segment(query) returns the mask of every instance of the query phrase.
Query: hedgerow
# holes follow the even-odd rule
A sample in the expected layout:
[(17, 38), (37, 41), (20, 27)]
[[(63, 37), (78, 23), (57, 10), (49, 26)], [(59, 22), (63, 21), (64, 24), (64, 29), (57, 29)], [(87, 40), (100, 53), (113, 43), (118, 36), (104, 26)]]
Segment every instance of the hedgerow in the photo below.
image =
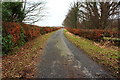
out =
[[(66, 27), (67, 30), (72, 33), (76, 35), (78, 35), (85, 38), (96, 41), (100, 42), (101, 40), (104, 41), (105, 41), (105, 38), (103, 37), (108, 37), (112, 39), (109, 39), (109, 41), (113, 41), (112, 37), (113, 38), (120, 38), (119, 37), (120, 32), (118, 31), (106, 30), (92, 29), (80, 29), (70, 28)], [(120, 40), (116, 39), (117, 40), (114, 39), (114, 43), (117, 44), (119, 44), (120, 42)]]
[(28, 41), (32, 40), (39, 36), (47, 33), (50, 32), (60, 29), (61, 28), (53, 27), (40, 27), (35, 25), (31, 25), (22, 23), (8, 22), (2, 22), (2, 29), (3, 27), (2, 33), (3, 37), (2, 35), (2, 51), (3, 55), (8, 53), (8, 52), (12, 50), (16, 47), (19, 47), (23, 45)]

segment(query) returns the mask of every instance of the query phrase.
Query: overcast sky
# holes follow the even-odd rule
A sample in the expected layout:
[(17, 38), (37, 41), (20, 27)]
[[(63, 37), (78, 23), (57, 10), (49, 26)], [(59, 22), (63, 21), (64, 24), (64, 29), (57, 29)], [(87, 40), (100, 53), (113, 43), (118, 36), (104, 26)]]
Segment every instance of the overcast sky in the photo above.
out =
[[(41, 20), (35, 23), (35, 25), (44, 26), (62, 26), (63, 20), (65, 19), (65, 15), (66, 16), (68, 11), (70, 7), (70, 4), (75, 1), (78, 1), (76, 0), (43, 0), (42, 1), (46, 1), (46, 5), (45, 8), (46, 8), (44, 12), (45, 12), (46, 16), (41, 22)], [(33, 2), (41, 1), (41, 0), (26, 0), (29, 1), (35, 1)], [(79, 1), (83, 1), (85, 0), (81, 0)]]
[[(65, 15), (67, 15), (68, 10), (70, 6), (71, 2), (76, 1), (74, 0), (46, 0), (47, 4), (46, 2), (46, 9), (47, 15), (43, 21), (38, 21), (40, 22), (35, 23), (35, 25), (44, 26), (62, 26), (62, 23), (65, 18)], [(36, 0), (31, 0), (34, 1)]]

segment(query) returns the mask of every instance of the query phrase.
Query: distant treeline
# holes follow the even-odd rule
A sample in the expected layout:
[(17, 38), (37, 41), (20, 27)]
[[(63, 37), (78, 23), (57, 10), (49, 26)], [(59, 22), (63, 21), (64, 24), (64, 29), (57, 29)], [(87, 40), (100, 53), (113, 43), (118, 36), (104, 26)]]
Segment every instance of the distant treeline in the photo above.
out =
[(115, 30), (119, 28), (120, 19), (119, 17), (120, 13), (119, 10), (120, 12), (120, 7), (119, 2), (96, 2), (98, 1), (94, 2), (82, 2), (76, 1), (78, 2), (73, 2), (71, 6), (70, 4), (70, 8), (67, 14), (65, 19), (64, 20), (63, 25), (66, 27), (87, 29), (115, 29)]

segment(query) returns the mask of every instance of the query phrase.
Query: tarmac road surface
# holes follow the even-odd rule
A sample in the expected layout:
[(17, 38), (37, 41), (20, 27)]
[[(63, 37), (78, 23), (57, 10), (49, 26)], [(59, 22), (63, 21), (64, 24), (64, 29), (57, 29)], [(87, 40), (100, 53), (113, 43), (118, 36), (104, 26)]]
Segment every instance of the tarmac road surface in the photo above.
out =
[(41, 56), (41, 60), (39, 65), (38, 68), (38, 74), (39, 72), (38, 77), (41, 78), (108, 78), (112, 77), (108, 74), (108, 72), (104, 70), (101, 66), (88, 57), (83, 51), (78, 48), (73, 44), (66, 38), (65, 37), (63, 33), (63, 29), (62, 29), (60, 30), (59, 30), (52, 35), (47, 42), (47, 43), (44, 49), (43, 55)]

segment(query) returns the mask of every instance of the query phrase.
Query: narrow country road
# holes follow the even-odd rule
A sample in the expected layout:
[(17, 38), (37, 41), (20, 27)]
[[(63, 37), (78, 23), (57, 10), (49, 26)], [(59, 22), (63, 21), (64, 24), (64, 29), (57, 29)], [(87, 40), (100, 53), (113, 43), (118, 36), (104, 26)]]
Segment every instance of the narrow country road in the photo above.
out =
[(79, 49), (73, 44), (66, 39), (63, 33), (63, 29), (62, 29), (60, 30), (59, 30), (52, 35), (47, 42), (46, 47), (45, 47), (43, 55), (41, 57), (41, 61), (38, 67), (39, 67), (39, 72), (38, 77), (41, 78), (106, 78), (104, 77), (109, 78), (112, 77), (107, 73), (109, 72), (107, 72), (101, 68), (101, 66), (88, 57), (83, 51)]

